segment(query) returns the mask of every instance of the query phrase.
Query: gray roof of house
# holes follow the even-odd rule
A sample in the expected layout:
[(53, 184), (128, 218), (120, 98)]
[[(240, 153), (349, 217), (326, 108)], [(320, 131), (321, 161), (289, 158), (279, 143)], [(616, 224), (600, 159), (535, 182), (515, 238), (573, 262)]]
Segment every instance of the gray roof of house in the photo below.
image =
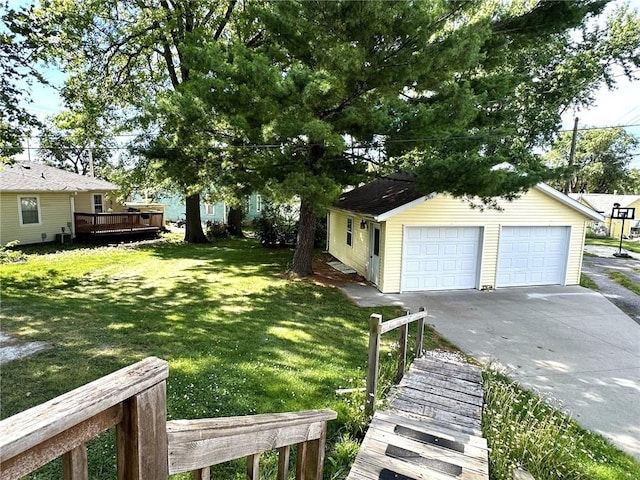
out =
[(615, 203), (618, 203), (622, 207), (627, 207), (640, 199), (640, 195), (629, 195), (607, 194), (594, 194), (579, 193), (575, 194), (568, 194), (574, 199), (578, 201), (584, 201), (590, 205), (595, 210), (606, 216), (610, 216)]
[(108, 191), (117, 190), (118, 186), (110, 182), (98, 178), (81, 175), (41, 164), (31, 162), (19, 161), (11, 164), (0, 165), (0, 191), (5, 192), (68, 192), (91, 191)]

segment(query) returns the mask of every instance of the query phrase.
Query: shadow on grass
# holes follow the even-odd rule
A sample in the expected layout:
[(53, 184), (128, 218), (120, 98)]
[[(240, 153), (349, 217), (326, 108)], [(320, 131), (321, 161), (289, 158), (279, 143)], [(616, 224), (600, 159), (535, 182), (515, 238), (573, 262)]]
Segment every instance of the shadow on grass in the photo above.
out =
[[(28, 271), (28, 264), (3, 276), (2, 329), (26, 341), (47, 341), (53, 348), (29, 358), (3, 366), (1, 381), (1, 413), (3, 418), (40, 403), (146, 357), (156, 356), (170, 361), (170, 377), (167, 384), (169, 419), (212, 417), (323, 408), (345, 411), (345, 400), (336, 396), (335, 389), (364, 386), (369, 315), (374, 310), (355, 307), (339, 290), (278, 278), (291, 257), (290, 251), (261, 249), (255, 242), (234, 240), (207, 245), (166, 245), (146, 246), (114, 259), (120, 265), (100, 264), (90, 270), (73, 270), (73, 263), (83, 262), (83, 257), (61, 258), (36, 271)], [(376, 309), (389, 317), (398, 312), (393, 309)], [(330, 427), (333, 432), (343, 425), (343, 418)], [(96, 449), (103, 451), (109, 447), (101, 443)]]

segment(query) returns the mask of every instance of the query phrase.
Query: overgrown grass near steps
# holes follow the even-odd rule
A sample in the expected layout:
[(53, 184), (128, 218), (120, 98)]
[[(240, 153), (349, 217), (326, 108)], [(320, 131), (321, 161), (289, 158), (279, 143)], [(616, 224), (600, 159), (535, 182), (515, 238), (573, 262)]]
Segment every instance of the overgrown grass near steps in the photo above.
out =
[(488, 369), (483, 373), (483, 387), (485, 398), (483, 417), (483, 434), (487, 438), (490, 450), (490, 471), (492, 480), (512, 480), (513, 469), (517, 467), (527, 470), (537, 480), (619, 480), (640, 478), (640, 465), (634, 458), (621, 452), (599, 436), (583, 429), (566, 414), (549, 405), (544, 399), (520, 387), (502, 375)]

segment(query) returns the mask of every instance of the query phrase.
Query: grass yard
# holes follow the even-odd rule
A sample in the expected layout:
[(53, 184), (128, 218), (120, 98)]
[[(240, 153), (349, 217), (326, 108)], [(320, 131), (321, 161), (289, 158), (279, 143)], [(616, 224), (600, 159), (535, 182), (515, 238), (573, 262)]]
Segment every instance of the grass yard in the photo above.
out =
[[(608, 238), (599, 238), (588, 237), (584, 240), (586, 245), (595, 245), (612, 247), (619, 248), (620, 243), (620, 239)], [(640, 242), (634, 241), (623, 240), (622, 245), (622, 249), (630, 252), (640, 253)]]
[[(252, 240), (233, 240), (206, 245), (188, 245), (176, 242), (131, 248), (74, 249), (57, 253), (30, 255), (26, 263), (0, 265), (2, 284), (2, 331), (25, 341), (46, 341), (51, 348), (26, 359), (11, 362), (2, 366), (0, 414), (5, 418), (151, 355), (170, 361), (170, 376), (167, 386), (169, 419), (212, 417), (323, 408), (338, 410), (340, 419), (330, 423), (330, 436), (334, 439), (346, 434), (355, 437), (363, 427), (360, 406), (363, 395), (336, 396), (335, 389), (365, 386), (368, 318), (374, 310), (355, 307), (338, 289), (318, 286), (306, 281), (291, 281), (280, 277), (291, 257), (291, 251), (262, 249)], [(115, 478), (113, 440), (109, 434), (90, 444), (90, 478)], [(50, 465), (31, 478), (60, 478), (59, 465)], [(388, 319), (403, 313), (393, 309), (376, 309)]]
[[(153, 354), (170, 362), (170, 375), (167, 386), (169, 419), (213, 417), (324, 408), (338, 410), (338, 420), (330, 423), (325, 479), (344, 479), (358, 448), (357, 440), (365, 427), (362, 393), (338, 396), (335, 389), (364, 387), (369, 315), (375, 311), (389, 319), (402, 313), (392, 308), (365, 309), (354, 306), (339, 290), (305, 281), (290, 281), (281, 276), (291, 258), (291, 251), (263, 249), (253, 240), (229, 240), (207, 245), (189, 245), (176, 241), (132, 247), (77, 248), (55, 253), (50, 246), (26, 249), (27, 262), (0, 265), (2, 284), (1, 330), (24, 341), (45, 341), (52, 347), (26, 359), (3, 364), (0, 380), (0, 412), (3, 419)], [(546, 429), (545, 416), (556, 417), (552, 409), (539, 409), (540, 402), (527, 392), (514, 394), (503, 378), (488, 378), (486, 387), (494, 400), (484, 413), (491, 418), (486, 429), (492, 448), (492, 479), (510, 478), (496, 468), (524, 461), (520, 445), (511, 441), (514, 431), (524, 431), (538, 448), (539, 457), (532, 460), (537, 472), (552, 471), (559, 461), (563, 466), (557, 472), (578, 472), (577, 476), (542, 475), (537, 480), (569, 478), (604, 480), (640, 478), (640, 464), (608, 445), (603, 439), (572, 426), (565, 431)], [(115, 478), (115, 454), (113, 432), (106, 433), (89, 444), (90, 479)], [(395, 334), (383, 335), (382, 376), (391, 377), (395, 368), (392, 353)], [(223, 479), (245, 479), (244, 464), (238, 463), (213, 471), (212, 477)], [(61, 478), (60, 462), (54, 462), (29, 477), (44, 480)], [(427, 328), (424, 348), (452, 348), (446, 341)], [(277, 467), (274, 457), (266, 456), (260, 471), (266, 479)], [(538, 437), (540, 425), (550, 443), (543, 444)], [(525, 425), (522, 421), (530, 412), (537, 419)], [(565, 456), (564, 445), (576, 445)]]
[(610, 278), (621, 285), (637, 295), (640, 295), (640, 286), (629, 277), (621, 272), (611, 272), (609, 275)]

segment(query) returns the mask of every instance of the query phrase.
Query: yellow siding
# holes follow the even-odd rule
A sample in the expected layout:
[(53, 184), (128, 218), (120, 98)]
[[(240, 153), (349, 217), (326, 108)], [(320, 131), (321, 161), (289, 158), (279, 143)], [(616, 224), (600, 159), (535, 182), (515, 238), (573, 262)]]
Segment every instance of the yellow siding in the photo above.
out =
[[(21, 244), (42, 243), (42, 233), (46, 234), (45, 241), (55, 241), (55, 235), (62, 232), (62, 226), (69, 233), (68, 224), (71, 220), (71, 206), (70, 199), (72, 195), (68, 193), (1, 193), (0, 198), (0, 244), (5, 245), (8, 241), (19, 240)], [(39, 198), (40, 212), (40, 224), (26, 225), (21, 225), (18, 202), (19, 196), (35, 196)]]
[[(360, 222), (364, 219), (356, 215), (350, 215), (344, 212), (331, 210), (329, 218), (329, 253), (343, 263), (355, 269), (359, 274), (367, 278), (368, 274), (369, 240), (369, 229), (360, 229)], [(348, 246), (346, 241), (347, 237), (347, 218), (353, 218), (353, 239), (352, 246)]]
[[(12, 193), (2, 192), (0, 196), (0, 244), (5, 245), (8, 241), (19, 240), (22, 245), (42, 242), (42, 233), (46, 233), (45, 242), (55, 241), (55, 235), (62, 232), (62, 226), (69, 233), (68, 224), (73, 221), (72, 212), (92, 213), (92, 194), (106, 192), (82, 192), (77, 194), (61, 192), (46, 192)], [(21, 225), (17, 199), (21, 196), (35, 196), (39, 198), (40, 212), (40, 224), (28, 225)], [(106, 193), (104, 201), (105, 208), (115, 211), (125, 211), (124, 207), (114, 200), (110, 200), (110, 195)]]
[(79, 192), (75, 197), (75, 211), (81, 213), (94, 213), (93, 208), (93, 194), (103, 194), (103, 205), (106, 212), (112, 211), (115, 212), (126, 211), (126, 207), (118, 202), (114, 198), (114, 194), (110, 192), (105, 192), (96, 191), (92, 192)]
[(390, 218), (383, 229), (383, 255), (384, 261), (381, 265), (380, 290), (385, 293), (399, 292), (401, 287), (402, 251), (404, 228), (408, 226), (472, 226), (483, 227), (479, 287), (483, 285), (495, 285), (500, 227), (505, 226), (570, 226), (569, 257), (566, 275), (566, 285), (579, 284), (586, 219), (582, 214), (535, 189), (533, 189), (519, 199), (512, 202), (502, 201), (502, 211), (472, 209), (467, 202), (444, 195), (438, 196)]
[[(609, 232), (609, 236), (613, 238), (620, 238), (621, 231), (622, 227), (622, 220), (618, 219), (611, 219), (611, 212), (608, 212), (605, 224), (606, 227)], [(628, 237), (631, 232), (631, 224), (635, 221), (633, 220), (625, 220), (624, 225), (624, 231), (623, 235)], [(640, 215), (640, 201), (637, 201), (627, 206), (637, 209), (635, 210), (635, 219), (639, 219)]]

